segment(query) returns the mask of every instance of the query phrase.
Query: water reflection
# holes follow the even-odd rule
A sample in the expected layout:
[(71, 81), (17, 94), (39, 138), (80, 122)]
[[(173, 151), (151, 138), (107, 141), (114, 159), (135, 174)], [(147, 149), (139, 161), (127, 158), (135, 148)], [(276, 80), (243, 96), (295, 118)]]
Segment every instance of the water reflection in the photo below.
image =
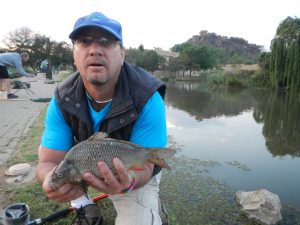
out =
[(252, 91), (248, 90), (239, 91), (221, 90), (212, 91), (208, 88), (198, 83), (190, 83), (179, 82), (168, 84), (168, 90), (166, 98), (167, 105), (183, 110), (198, 121), (215, 117), (224, 116), (232, 116), (239, 115), (243, 112), (249, 110), (253, 110), (253, 117), (257, 123), (263, 123), (263, 132), (266, 142), (266, 146), (273, 156), (282, 156), (288, 154), (295, 157), (299, 157), (300, 153), (300, 99), (298, 95), (284, 92), (279, 93), (261, 90)]
[(215, 91), (213, 92), (206, 87), (202, 85), (195, 83), (188, 83), (179, 82), (175, 83), (169, 83), (167, 93), (166, 99), (168, 104), (173, 106), (173, 107), (181, 109), (187, 112), (198, 120), (219, 116), (225, 115), (230, 116), (238, 115), (243, 111), (251, 108), (253, 104), (253, 99), (249, 95), (249, 91), (236, 92), (234, 91)]
[(269, 151), (275, 156), (282, 156), (288, 154), (292, 156), (299, 157), (300, 155), (300, 117), (299, 119), (300, 111), (299, 96), (294, 93), (279, 92), (281, 93), (272, 92), (267, 98), (262, 97), (261, 99), (257, 101), (259, 106), (255, 108), (254, 118), (258, 121), (262, 121), (264, 123), (263, 130), (263, 134), (266, 140), (266, 145)]

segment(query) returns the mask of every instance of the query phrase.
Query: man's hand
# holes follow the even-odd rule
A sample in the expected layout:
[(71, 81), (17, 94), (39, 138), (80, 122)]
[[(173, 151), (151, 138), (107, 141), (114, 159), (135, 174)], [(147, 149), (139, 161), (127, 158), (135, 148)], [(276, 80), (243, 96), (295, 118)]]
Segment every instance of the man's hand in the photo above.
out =
[(98, 168), (104, 179), (100, 179), (91, 173), (88, 173), (84, 174), (84, 179), (93, 187), (98, 190), (108, 194), (118, 194), (129, 187), (131, 183), (131, 177), (128, 172), (121, 160), (117, 158), (113, 158), (113, 165), (115, 169), (116, 173), (116, 175), (114, 175), (105, 162), (101, 161), (98, 164)]
[(55, 190), (50, 186), (49, 187), (49, 182), (52, 171), (49, 173), (48, 173), (42, 185), (42, 187), (48, 198), (61, 202), (67, 202), (77, 198), (85, 194), (82, 189), (78, 185), (74, 184), (66, 184)]
[[(128, 171), (120, 159), (114, 157), (113, 164), (116, 174), (111, 171), (105, 162), (101, 161), (98, 164), (98, 168), (104, 179), (100, 179), (91, 173), (84, 174), (84, 179), (93, 187), (98, 190), (108, 194), (118, 194), (127, 189), (131, 185), (132, 179)], [(134, 188), (136, 189), (145, 185), (151, 179), (153, 171), (153, 164), (149, 163), (145, 163), (144, 169), (134, 173), (136, 179), (136, 183)]]
[(67, 152), (61, 151), (57, 151), (40, 146), (39, 151), (39, 162), (36, 171), (36, 177), (43, 189), (43, 190), (49, 198), (61, 202), (66, 202), (77, 198), (84, 195), (84, 191), (77, 186), (73, 184), (68, 184), (64, 185), (59, 188), (54, 190), (49, 184), (50, 178), (54, 170), (64, 158)]

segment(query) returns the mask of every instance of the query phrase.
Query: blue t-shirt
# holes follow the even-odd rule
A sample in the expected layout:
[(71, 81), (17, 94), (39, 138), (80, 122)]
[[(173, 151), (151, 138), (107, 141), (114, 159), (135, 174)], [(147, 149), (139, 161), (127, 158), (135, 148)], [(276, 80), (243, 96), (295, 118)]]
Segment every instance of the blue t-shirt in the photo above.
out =
[[(155, 92), (151, 98), (149, 99), (140, 113), (133, 127), (130, 141), (145, 147), (165, 147), (167, 143), (166, 121), (165, 110), (165, 106), (163, 100), (158, 92)], [(73, 134), (71, 129), (64, 119), (56, 101), (55, 97), (53, 97), (48, 107), (45, 122), (45, 129), (42, 136), (41, 143), (42, 146), (47, 148), (64, 151), (68, 151), (73, 145)], [(98, 112), (94, 111), (89, 102), (89, 111), (93, 125), (93, 128), (95, 132), (99, 130), (100, 125), (107, 114), (111, 106), (110, 102), (105, 108)]]

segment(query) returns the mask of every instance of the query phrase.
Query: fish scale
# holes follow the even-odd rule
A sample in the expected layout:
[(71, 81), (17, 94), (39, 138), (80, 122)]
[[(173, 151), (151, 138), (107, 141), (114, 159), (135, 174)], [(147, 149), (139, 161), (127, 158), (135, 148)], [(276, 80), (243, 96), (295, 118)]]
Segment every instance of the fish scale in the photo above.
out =
[[(74, 161), (81, 157), (86, 160), (80, 160), (79, 163), (73, 164), (80, 172), (82, 174), (86, 172), (91, 171), (99, 177), (102, 177), (97, 167), (97, 163), (100, 161), (106, 162), (109, 168), (114, 172), (114, 168), (112, 165), (112, 159), (116, 157), (120, 158), (128, 170), (132, 162), (141, 163), (145, 162), (148, 157), (148, 151), (142, 151), (142, 148), (135, 147), (131, 144), (126, 143), (126, 144), (116, 141), (111, 139), (104, 140), (91, 142), (83, 147), (79, 145), (67, 154), (65, 159)], [(91, 167), (87, 167), (87, 161), (91, 161), (93, 162)]]
[(144, 168), (143, 165), (147, 162), (152, 163), (166, 168), (170, 168), (164, 161), (164, 159), (169, 158), (175, 154), (175, 150), (167, 148), (147, 148), (139, 146), (130, 142), (108, 138), (103, 138), (104, 135), (100, 132), (85, 141), (81, 142), (73, 147), (66, 155), (64, 159), (53, 172), (49, 183), (54, 189), (59, 187), (66, 183), (73, 182), (81, 182), (84, 173), (91, 172), (99, 178), (103, 178), (98, 169), (97, 165), (99, 161), (104, 161), (115, 175), (116, 173), (112, 164), (113, 158), (119, 158), (127, 169), (140, 170)]

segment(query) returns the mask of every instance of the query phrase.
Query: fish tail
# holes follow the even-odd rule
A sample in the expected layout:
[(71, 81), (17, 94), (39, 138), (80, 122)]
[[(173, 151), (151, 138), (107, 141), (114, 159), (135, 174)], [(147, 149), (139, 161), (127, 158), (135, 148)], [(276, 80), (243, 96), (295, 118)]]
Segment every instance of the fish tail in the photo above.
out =
[(146, 150), (150, 152), (151, 157), (147, 161), (156, 165), (158, 165), (164, 168), (170, 169), (169, 165), (165, 162), (165, 159), (170, 158), (172, 158), (176, 152), (175, 150), (168, 148), (147, 148)]

